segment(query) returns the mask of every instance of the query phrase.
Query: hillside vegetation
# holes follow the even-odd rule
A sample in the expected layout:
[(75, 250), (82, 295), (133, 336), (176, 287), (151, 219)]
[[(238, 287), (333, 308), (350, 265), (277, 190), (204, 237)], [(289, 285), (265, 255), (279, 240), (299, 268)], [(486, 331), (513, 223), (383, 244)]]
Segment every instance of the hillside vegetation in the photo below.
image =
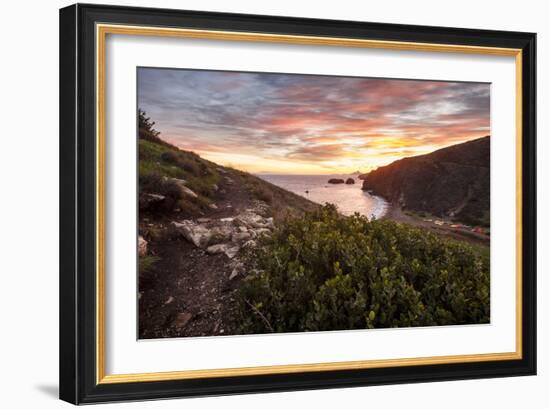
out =
[(386, 220), (370, 220), (361, 216), (344, 217), (338, 214), (334, 206), (328, 205), (321, 209), (308, 213), (305, 217), (289, 219), (250, 256), (251, 275), (242, 283), (241, 294), (240, 333), (309, 331), (488, 323), (490, 310), (489, 263), (488, 253), (462, 242), (446, 239), (423, 230)]
[(195, 217), (204, 215), (217, 207), (216, 203), (230, 194), (233, 187), (223, 189), (219, 188), (224, 182), (231, 181), (231, 185), (242, 188), (249, 194), (241, 200), (248, 202), (259, 200), (269, 204), (271, 215), (277, 218), (284, 217), (289, 212), (315, 209), (316, 205), (306, 199), (273, 185), (251, 174), (219, 165), (204, 159), (192, 152), (181, 150), (159, 138), (159, 134), (154, 128), (154, 124), (143, 111), (139, 111), (139, 182), (140, 202), (145, 205), (148, 200), (147, 195), (162, 195), (162, 204), (142, 207), (143, 213), (154, 212), (157, 216), (163, 213), (167, 215), (176, 212), (178, 217)]
[(377, 169), (363, 176), (363, 188), (383, 197), (403, 209), (429, 213), (439, 217), (446, 217), (472, 225), (489, 226), (490, 216), (490, 136), (437, 150), (429, 154), (402, 159)]

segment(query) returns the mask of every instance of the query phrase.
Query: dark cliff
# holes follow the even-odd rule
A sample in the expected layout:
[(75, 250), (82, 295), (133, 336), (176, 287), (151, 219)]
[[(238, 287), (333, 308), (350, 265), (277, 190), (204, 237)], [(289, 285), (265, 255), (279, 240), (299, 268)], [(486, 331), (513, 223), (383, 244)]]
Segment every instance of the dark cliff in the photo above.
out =
[(469, 224), (488, 225), (490, 212), (490, 136), (441, 149), (425, 155), (401, 159), (364, 175), (363, 190), (368, 190), (385, 198), (401, 208), (419, 212), (427, 212), (439, 217), (449, 217)]

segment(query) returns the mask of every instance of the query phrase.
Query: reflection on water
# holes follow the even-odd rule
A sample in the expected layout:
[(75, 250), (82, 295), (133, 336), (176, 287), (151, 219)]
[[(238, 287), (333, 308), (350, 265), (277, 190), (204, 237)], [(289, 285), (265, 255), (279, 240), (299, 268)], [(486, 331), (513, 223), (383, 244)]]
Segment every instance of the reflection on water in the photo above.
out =
[[(340, 212), (345, 215), (350, 215), (356, 212), (369, 217), (381, 218), (387, 210), (388, 203), (380, 197), (372, 195), (366, 192), (361, 190), (362, 181), (355, 176), (345, 175), (291, 175), (259, 174), (257, 176), (284, 189), (302, 196), (314, 202), (321, 204), (330, 203), (335, 204)], [(328, 180), (332, 178), (338, 178), (346, 180), (351, 177), (355, 180), (355, 184), (329, 184)]]

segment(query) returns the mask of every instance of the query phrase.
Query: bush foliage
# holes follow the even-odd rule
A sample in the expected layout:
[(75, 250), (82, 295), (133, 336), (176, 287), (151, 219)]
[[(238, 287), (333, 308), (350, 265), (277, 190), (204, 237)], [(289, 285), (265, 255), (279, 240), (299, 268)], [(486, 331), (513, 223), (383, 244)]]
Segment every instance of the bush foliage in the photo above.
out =
[(145, 256), (140, 256), (139, 258), (138, 265), (138, 269), (140, 274), (143, 274), (148, 272), (153, 268), (154, 264), (160, 260), (160, 258), (156, 256), (147, 255)]
[(248, 261), (251, 273), (243, 282), (240, 293), (239, 333), (284, 332), (397, 327), (484, 323), (489, 322), (490, 306), (488, 253), (465, 243), (443, 238), (427, 231), (385, 220), (369, 220), (363, 216), (342, 217), (333, 205), (327, 205), (319, 210), (306, 213), (304, 217), (289, 218), (277, 231), (251, 254)]

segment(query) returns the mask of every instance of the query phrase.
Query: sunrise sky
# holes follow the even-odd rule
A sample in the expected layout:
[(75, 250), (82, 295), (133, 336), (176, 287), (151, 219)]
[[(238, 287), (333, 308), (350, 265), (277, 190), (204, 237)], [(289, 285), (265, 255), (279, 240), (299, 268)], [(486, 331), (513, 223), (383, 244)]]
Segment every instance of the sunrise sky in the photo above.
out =
[(214, 162), (254, 173), (323, 174), (351, 173), (358, 170), (364, 172), (404, 157), (428, 153), (439, 148), (490, 134), (490, 88), (489, 84), (278, 74), (139, 68), (138, 73), (138, 106), (151, 117), (162, 138), (182, 149), (192, 151)]

